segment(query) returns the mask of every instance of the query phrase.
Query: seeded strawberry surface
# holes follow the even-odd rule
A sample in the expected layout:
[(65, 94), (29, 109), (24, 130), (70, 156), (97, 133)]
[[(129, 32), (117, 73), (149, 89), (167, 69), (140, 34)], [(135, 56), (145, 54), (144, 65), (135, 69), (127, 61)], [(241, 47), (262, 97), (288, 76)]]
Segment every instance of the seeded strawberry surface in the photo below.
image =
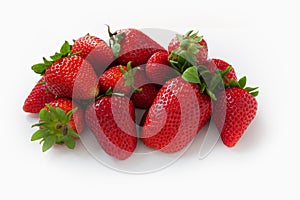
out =
[(155, 52), (160, 51), (165, 51), (165, 49), (156, 42), (153, 40), (148, 36), (142, 32), (136, 29), (123, 29), (117, 32), (120, 33), (124, 33), (122, 41), (120, 43), (121, 48), (117, 60), (119, 63), (126, 66), (128, 62), (132, 62), (132, 67), (143, 65), (141, 64), (146, 64), (148, 60)]
[(94, 36), (89, 36), (90, 35), (79, 38), (75, 41), (72, 47), (72, 52), (75, 53), (82, 52), (78, 55), (85, 59), (93, 66), (95, 70), (98, 74), (103, 73), (106, 68), (113, 62), (114, 56), (112, 51), (108, 45), (107, 46), (106, 42), (101, 39)]
[(32, 90), (29, 95), (26, 99), (23, 106), (23, 110), (26, 112), (33, 113), (39, 113), (39, 112), (45, 105), (45, 104), (50, 102), (54, 100), (55, 99), (55, 95), (51, 93), (51, 92), (47, 90), (45, 83), (42, 83), (46, 80), (44, 79), (46, 78), (42, 77), (35, 86)]
[(116, 93), (120, 93), (127, 94), (131, 91), (131, 87), (129, 86), (125, 86), (125, 80), (123, 77), (124, 74), (122, 72), (120, 68), (122, 68), (126, 71), (127, 70), (126, 66), (119, 65), (111, 68), (106, 71), (100, 76), (99, 83), (100, 84), (101, 92), (104, 93), (110, 88)]
[(178, 75), (175, 70), (171, 68), (169, 63), (168, 60), (168, 53), (163, 51), (160, 51), (153, 54), (148, 61), (145, 69), (147, 77), (154, 83), (162, 85), (168, 80), (177, 76), (179, 76)]
[[(212, 72), (213, 72), (218, 69), (221, 70), (225, 70), (231, 65), (226, 62), (220, 59), (216, 59), (214, 58), (206, 61), (204, 65)], [(237, 77), (234, 69), (232, 67), (227, 74), (226, 73), (226, 78), (227, 76), (228, 80), (224, 78), (224, 82), (227, 83), (229, 83), (231, 79), (237, 81)]]
[(210, 98), (205, 94), (201, 94), (199, 89), (196, 84), (186, 82), (181, 77), (177, 77), (166, 82), (157, 95), (150, 109), (145, 121), (142, 133), (142, 140), (148, 147), (160, 150), (164, 152), (176, 152), (184, 148), (194, 137), (210, 118), (212, 106)]
[(132, 103), (127, 97), (109, 96), (104, 96), (95, 102), (89, 105), (86, 111), (85, 117), (87, 124), (90, 129), (94, 134), (97, 140), (106, 153), (120, 160), (123, 160), (129, 157), (135, 149), (137, 142), (135, 126), (134, 122), (135, 116), (134, 107)]
[(49, 90), (55, 95), (61, 97), (65, 97), (79, 99), (89, 99), (93, 98), (97, 96), (99, 92), (98, 83), (98, 79), (94, 70), (90, 64), (82, 58), (78, 56), (67, 56), (69, 57), (62, 58), (54, 62), (51, 66), (46, 69), (45, 76), (46, 85)]
[(242, 88), (228, 88), (218, 96), (218, 100), (214, 106), (214, 120), (219, 131), (223, 142), (226, 146), (231, 147), (235, 146), (251, 122), (255, 117), (257, 109), (257, 102), (255, 98), (249, 92)]

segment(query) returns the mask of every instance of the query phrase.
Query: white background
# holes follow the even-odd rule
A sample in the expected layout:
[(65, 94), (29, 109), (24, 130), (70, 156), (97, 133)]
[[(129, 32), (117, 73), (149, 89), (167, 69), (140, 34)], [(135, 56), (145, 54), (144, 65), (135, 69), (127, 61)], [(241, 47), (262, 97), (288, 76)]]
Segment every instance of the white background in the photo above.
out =
[[(132, 2), (128, 1), (57, 1), (12, 1), (1, 1), (0, 11), (1, 29), (0, 35), (1, 67), (0, 79), (1, 83), (1, 129), (0, 199), (106, 199), (110, 198), (123, 199), (196, 199), (299, 199), (300, 160), (299, 141), (300, 137), (299, 126), (298, 74), (299, 70), (299, 13), (296, 1), (289, 0), (281, 1), (182, 1), (178, 2), (157, 0)], [(259, 108), (258, 115), (247, 131), (245, 135), (235, 148), (227, 149), (220, 141), (211, 154), (204, 160), (197, 160), (197, 140), (180, 160), (171, 166), (156, 173), (141, 175), (133, 175), (116, 172), (102, 165), (92, 158), (80, 142), (74, 152), (61, 148), (56, 148), (46, 153), (42, 153), (39, 145), (29, 141), (33, 130), (29, 126), (36, 121), (21, 110), (24, 99), (39, 78), (30, 69), (31, 65), (40, 61), (42, 57), (52, 54), (64, 40), (76, 38), (88, 33), (95, 34), (107, 40), (105, 24), (110, 24), (113, 29), (132, 27), (139, 28), (161, 28), (183, 33), (191, 29), (200, 30), (208, 42), (210, 57), (217, 57), (225, 59), (233, 65), (240, 76), (247, 74), (250, 85), (260, 85)]]

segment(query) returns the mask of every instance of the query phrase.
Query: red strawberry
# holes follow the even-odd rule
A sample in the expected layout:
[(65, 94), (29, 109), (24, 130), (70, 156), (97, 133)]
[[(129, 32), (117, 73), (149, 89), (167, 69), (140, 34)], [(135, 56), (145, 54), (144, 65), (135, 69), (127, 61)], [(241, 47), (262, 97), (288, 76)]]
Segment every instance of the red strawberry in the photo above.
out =
[(53, 63), (50, 67), (46, 69), (45, 75), (46, 85), (49, 90), (54, 94), (61, 97), (66, 97), (78, 99), (89, 99), (93, 98), (97, 96), (99, 92), (97, 75), (90, 64), (82, 58), (78, 56), (70, 56), (58, 60)]
[(113, 33), (110, 32), (110, 28), (109, 31), (110, 41), (111, 47), (117, 60), (121, 65), (125, 65), (129, 62), (132, 62), (133, 67), (141, 65), (146, 64), (148, 60), (155, 52), (160, 51), (167, 51), (163, 47), (142, 32), (136, 29), (129, 28), (127, 29), (123, 29)]
[(235, 146), (249, 125), (255, 117), (257, 109), (257, 102), (254, 96), (258, 95), (258, 92), (253, 91), (258, 88), (243, 88), (245, 85), (246, 79), (242, 78), (236, 86), (237, 87), (228, 88), (224, 91), (219, 94), (216, 102), (214, 106), (214, 113), (213, 117), (216, 125), (220, 133), (223, 142), (226, 146), (231, 147)]
[(68, 99), (61, 98), (53, 101), (46, 105), (40, 112), (40, 123), (33, 125), (33, 127), (37, 126), (37, 127), (41, 128), (33, 134), (31, 140), (34, 141), (42, 139), (43, 145), (42, 150), (46, 151), (51, 148), (55, 144), (65, 144), (69, 149), (74, 149), (75, 145), (75, 140), (82, 131), (84, 127), (83, 112), (81, 108), (75, 103)]
[(110, 68), (103, 73), (100, 77), (99, 82), (102, 94), (103, 93), (104, 93), (110, 88), (116, 93), (121, 93), (126, 94), (130, 93), (131, 89), (130, 85), (126, 86), (125, 85), (126, 80), (123, 78), (124, 72), (125, 71), (127, 71), (127, 67), (126, 66), (118, 65), (120, 66), (115, 66)]
[(132, 70), (135, 70), (134, 78), (133, 87), (134, 90), (132, 95), (131, 96), (131, 100), (133, 103), (135, 107), (139, 108), (148, 109), (151, 105), (158, 92), (158, 90), (155, 84), (151, 84), (147, 79), (144, 68), (140, 67), (137, 67)]
[(200, 92), (198, 85), (184, 81), (181, 77), (177, 77), (166, 82), (165, 84), (158, 93), (148, 113), (141, 136), (142, 136), (142, 142), (149, 147), (160, 150), (164, 152), (176, 152), (184, 148), (194, 137), (210, 118), (212, 106), (209, 96)]
[(162, 51), (160, 51), (153, 54), (148, 61), (145, 69), (147, 77), (149, 78), (149, 80), (156, 84), (162, 85), (168, 80), (177, 76), (178, 76), (175, 70), (171, 68), (171, 67), (168, 60), (169, 53)]
[[(226, 70), (230, 65), (226, 62), (220, 59), (216, 59), (214, 58), (206, 61), (204, 65), (212, 72), (213, 72), (218, 69), (219, 70)], [(230, 81), (231, 80), (237, 81), (237, 79), (235, 71), (232, 67), (227, 74), (226, 72), (226, 74), (224, 80), (224, 82), (228, 84)]]
[(132, 154), (136, 147), (137, 143), (135, 124), (134, 120), (135, 116), (134, 107), (131, 101), (127, 97), (113, 96), (104, 96), (95, 102), (89, 105), (86, 111), (85, 116), (86, 121), (89, 128), (93, 132), (99, 143), (106, 153), (120, 160), (123, 160), (127, 158)]
[(73, 45), (72, 48), (72, 52), (74, 53), (81, 52), (79, 55), (83, 58), (87, 60), (94, 68), (97, 73), (99, 74), (103, 73), (106, 68), (113, 62), (114, 58), (113, 52), (112, 51), (108, 45), (101, 39), (94, 36), (87, 35), (76, 40)]
[(26, 112), (33, 113), (38, 113), (45, 105), (45, 104), (50, 102), (54, 100), (56, 96), (49, 91), (48, 91), (44, 82), (45, 81), (44, 77), (42, 77), (35, 86), (29, 95), (26, 99), (23, 106), (23, 110)]
[[(200, 65), (203, 64), (206, 60), (208, 56), (208, 49), (206, 41), (204, 40), (202, 36), (201, 37), (197, 36), (198, 32), (192, 34), (193, 32), (192, 30), (185, 35), (178, 35), (171, 40), (168, 47), (168, 50), (171, 55), (172, 51), (177, 50), (176, 54), (180, 54), (183, 52), (188, 52), (194, 54), (195, 54), (196, 58), (195, 63), (191, 63)], [(184, 59), (186, 59), (190, 62), (195, 62), (188, 57)], [(182, 53), (183, 57), (185, 57), (184, 53), (183, 55)]]
[(97, 96), (99, 92), (97, 75), (91, 65), (87, 61), (82, 58), (71, 53), (71, 45), (66, 41), (61, 48), (59, 53), (55, 53), (55, 55), (49, 57), (53, 60), (49, 61), (44, 58), (43, 57), (44, 63), (37, 64), (31, 67), (37, 73), (45, 76), (46, 86), (54, 95), (61, 97), (65, 97), (79, 99), (91, 99)]

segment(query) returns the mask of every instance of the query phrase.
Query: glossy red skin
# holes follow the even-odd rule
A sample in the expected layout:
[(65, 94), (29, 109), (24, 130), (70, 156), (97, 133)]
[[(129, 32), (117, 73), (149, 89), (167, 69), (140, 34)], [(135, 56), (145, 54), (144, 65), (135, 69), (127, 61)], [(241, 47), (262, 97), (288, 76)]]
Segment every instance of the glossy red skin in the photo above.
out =
[(122, 67), (126, 72), (127, 68), (126, 66), (119, 65), (117, 66), (112, 67), (104, 72), (100, 77), (99, 82), (101, 90), (101, 93), (105, 93), (110, 87), (113, 91), (113, 92), (118, 93), (129, 94), (131, 90), (131, 87), (129, 86), (125, 86), (125, 81), (123, 78), (123, 74), (120, 69)]
[(143, 67), (138, 67), (134, 77), (134, 84), (135, 88), (138, 88), (143, 89), (139, 92), (133, 92), (131, 96), (131, 100), (136, 108), (148, 109), (151, 105), (158, 92), (158, 90), (155, 84), (148, 83), (150, 82), (147, 78), (145, 74), (145, 71)]
[(153, 84), (146, 84), (144, 85), (140, 87), (138, 87), (142, 89), (142, 91), (133, 93), (131, 97), (131, 99), (135, 107), (145, 109), (149, 108), (152, 104), (158, 92), (158, 91), (157, 87)]
[(228, 88), (217, 96), (217, 100), (218, 99), (214, 106), (214, 113), (213, 117), (216, 125), (220, 133), (223, 142), (226, 146), (230, 147), (234, 147), (244, 133), (249, 125), (256, 116), (257, 106), (257, 102), (254, 96), (244, 89), (240, 88)]
[(117, 59), (118, 63), (122, 65), (127, 65), (127, 63), (131, 61), (133, 67), (143, 65), (141, 64), (146, 64), (148, 60), (155, 52), (160, 51), (166, 51), (165, 49), (152, 39), (142, 32), (136, 29), (128, 28), (130, 29), (123, 29), (118, 31), (118, 33), (124, 32), (123, 39), (120, 43), (121, 49), (119, 55)]
[(144, 143), (147, 146), (161, 151), (170, 153), (179, 151), (187, 145), (207, 122), (210, 119), (212, 107), (211, 101), (208, 95), (200, 93), (199, 87), (195, 84), (184, 81), (181, 77), (177, 77), (166, 82), (164, 86), (159, 91), (152, 105), (146, 118), (141, 136)]
[(79, 56), (70, 56), (63, 58), (56, 61), (50, 66), (46, 70), (45, 75), (46, 87), (55, 95), (59, 97), (65, 97), (77, 99), (91, 99), (97, 96), (99, 92), (97, 75), (92, 67), (89, 63)]
[(46, 78), (42, 77), (35, 86), (32, 90), (29, 95), (26, 99), (23, 106), (23, 110), (26, 112), (33, 113), (39, 113), (40, 110), (44, 107), (46, 103), (48, 103), (54, 100), (56, 96), (49, 91), (47, 91), (46, 84), (40, 84), (46, 80), (44, 79)]
[[(213, 58), (206, 61), (204, 65), (212, 72), (213, 72), (218, 69), (221, 70), (226, 70), (228, 66), (230, 66), (231, 65), (221, 59), (217, 59)], [(226, 75), (229, 80), (233, 80), (237, 81), (237, 77), (234, 69), (232, 68)], [(224, 82), (227, 83), (229, 83), (229, 81), (224, 78)]]
[(146, 73), (147, 76), (149, 80), (156, 84), (162, 85), (168, 80), (177, 76), (178, 76), (178, 73), (173, 69), (171, 67), (168, 60), (168, 56), (169, 56), (168, 52), (164, 51), (160, 51), (153, 54), (148, 61), (145, 69)]
[[(199, 52), (196, 56), (198, 63), (196, 64), (200, 65), (204, 63), (207, 59), (208, 55), (208, 49), (206, 41), (203, 39), (198, 43), (202, 46), (204, 46), (204, 48), (200, 48), (199, 51)], [(179, 48), (180, 44), (180, 43), (177, 38), (178, 37), (174, 37), (170, 42), (168, 48), (169, 53), (170, 53), (174, 50), (178, 48)], [(185, 37), (187, 36), (182, 36)]]
[(105, 96), (88, 106), (85, 115), (86, 123), (97, 139), (98, 142), (107, 154), (121, 160), (127, 159), (133, 152), (135, 150), (137, 143), (135, 124), (134, 120), (135, 116), (134, 107), (131, 101), (126, 97), (110, 96)]
[[(59, 98), (49, 103), (49, 105), (57, 108), (61, 108), (63, 110), (67, 113), (72, 110), (72, 109), (77, 108), (77, 109), (73, 114), (69, 123), (69, 127), (73, 129), (76, 133), (80, 134), (83, 131), (84, 127), (83, 111), (81, 107), (70, 99), (63, 98)], [(44, 108), (48, 109), (47, 107)]]
[(95, 70), (98, 74), (102, 74), (107, 67), (113, 62), (114, 58), (114, 57), (113, 53), (111, 49), (106, 43), (106, 42), (101, 39), (94, 36), (85, 36), (80, 38), (75, 41), (72, 47), (72, 53), (82, 52), (78, 55), (85, 59), (93, 66)]

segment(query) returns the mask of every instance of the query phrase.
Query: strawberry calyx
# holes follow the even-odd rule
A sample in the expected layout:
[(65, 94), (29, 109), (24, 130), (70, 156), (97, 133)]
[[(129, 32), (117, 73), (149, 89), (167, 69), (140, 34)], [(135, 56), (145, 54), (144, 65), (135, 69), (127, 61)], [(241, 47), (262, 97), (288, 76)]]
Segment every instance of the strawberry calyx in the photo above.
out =
[(40, 142), (42, 145), (42, 151), (44, 152), (48, 150), (55, 144), (65, 144), (69, 148), (74, 150), (76, 143), (75, 139), (80, 137), (69, 125), (72, 116), (74, 112), (78, 109), (76, 108), (66, 113), (63, 109), (54, 107), (46, 103), (46, 108), (41, 109), (39, 115), (40, 119), (40, 123), (32, 125), (32, 127), (40, 127), (31, 137), (31, 141), (41, 140)]
[(230, 80), (229, 84), (225, 84), (226, 88), (232, 88), (236, 87), (238, 88), (242, 88), (249, 92), (249, 93), (255, 97), (258, 96), (259, 93), (258, 88), (260, 87), (246, 87), (247, 79), (246, 76), (243, 77), (237, 81), (233, 80), (234, 79)]
[(60, 51), (55, 53), (54, 55), (50, 56), (50, 60), (47, 60), (44, 56), (43, 59), (43, 63), (39, 63), (32, 66), (31, 69), (36, 73), (42, 75), (44, 75), (47, 68), (53, 64), (56, 61), (60, 59), (68, 56), (72, 56), (80, 54), (81, 52), (72, 53), (72, 45), (70, 45), (68, 41), (65, 41), (63, 45), (61, 46)]
[[(225, 70), (221, 70), (217, 69), (214, 73), (210, 72), (206, 66), (194, 66), (190, 67), (183, 72), (182, 77), (185, 81), (193, 83), (198, 84), (201, 92), (202, 93), (204, 92), (209, 95), (211, 99), (215, 101), (217, 100), (216, 95), (227, 88), (236, 87), (242, 88), (246, 90), (255, 97), (257, 96), (259, 92), (257, 91), (258, 87), (246, 87), (247, 78), (245, 76), (241, 78), (241, 79), (237, 81), (233, 80), (234, 79), (229, 80), (226, 75), (232, 68), (231, 64)], [(227, 84), (223, 79), (228, 80)]]
[(199, 42), (201, 42), (203, 38), (203, 36), (198, 36), (198, 31), (194, 33), (194, 31), (192, 30), (188, 32), (183, 36), (179, 34), (176, 35), (177, 39), (180, 43), (179, 47), (171, 52), (168, 58), (171, 66), (180, 73), (182, 74), (186, 69), (192, 66), (196, 66), (198, 62), (196, 56), (199, 52), (201, 48), (205, 48), (205, 46), (200, 45)]
[(123, 74), (123, 77), (125, 81), (124, 86), (130, 86), (133, 90), (135, 92), (141, 92), (142, 90), (142, 88), (136, 88), (134, 85), (135, 81), (134, 83), (134, 78), (136, 73), (139, 68), (139, 67), (132, 68), (131, 65), (132, 62), (128, 62), (125, 70), (121, 65), (120, 70)]
[(110, 46), (115, 57), (118, 57), (120, 53), (121, 49), (121, 45), (120, 44), (124, 37), (124, 32), (120, 32), (119, 34), (116, 30), (114, 33), (112, 33), (109, 25), (105, 25), (108, 27), (109, 41), (109, 46)]

